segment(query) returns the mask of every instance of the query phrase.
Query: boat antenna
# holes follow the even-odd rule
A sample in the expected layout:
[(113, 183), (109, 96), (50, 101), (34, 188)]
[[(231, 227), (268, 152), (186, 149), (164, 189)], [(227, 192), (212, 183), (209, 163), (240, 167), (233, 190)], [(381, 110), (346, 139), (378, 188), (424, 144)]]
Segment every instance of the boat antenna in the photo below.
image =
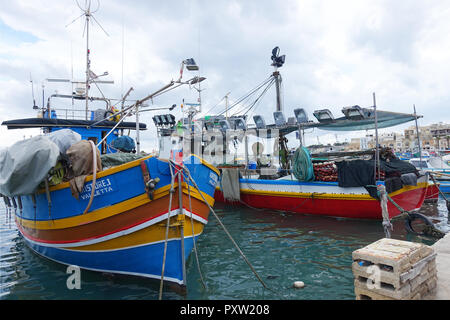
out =
[(66, 27), (70, 25), (83, 16), (85, 16), (85, 22), (84, 26), (83, 35), (86, 30), (86, 79), (85, 83), (86, 89), (85, 95), (86, 99), (85, 98), (86, 106), (86, 111), (85, 116), (88, 121), (88, 110), (89, 92), (90, 82), (96, 78), (95, 74), (90, 70), (90, 60), (89, 37), (89, 24), (92, 18), (95, 23), (100, 27), (107, 36), (110, 36), (100, 24), (94, 16), (93, 13), (97, 12), (100, 6), (99, 0), (97, 0), (97, 8), (94, 10), (91, 9), (92, 0), (85, 0), (84, 8), (80, 3), (76, 0), (75, 1), (77, 5), (83, 13), (77, 18), (67, 25)]
[(31, 76), (31, 72), (30, 74), (30, 80), (32, 92), (33, 105), (33, 109), (36, 110), (40, 108), (36, 105), (36, 103), (34, 93), (34, 86), (33, 81)]

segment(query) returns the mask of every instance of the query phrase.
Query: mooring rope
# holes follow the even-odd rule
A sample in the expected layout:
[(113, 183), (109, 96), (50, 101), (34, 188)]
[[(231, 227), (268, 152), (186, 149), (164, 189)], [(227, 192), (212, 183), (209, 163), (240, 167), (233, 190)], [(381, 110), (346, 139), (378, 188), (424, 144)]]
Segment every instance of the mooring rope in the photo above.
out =
[(162, 300), (163, 284), (164, 280), (164, 276), (166, 257), (167, 252), (168, 238), (170, 219), (170, 215), (172, 204), (172, 196), (174, 192), (174, 183), (175, 179), (178, 174), (178, 171), (174, 176), (172, 169), (172, 165), (169, 161), (169, 166), (171, 177), (171, 187), (169, 191), (169, 202), (168, 215), (166, 224), (165, 237), (164, 249), (163, 254), (163, 258), (161, 276), (160, 285), (159, 296), (159, 300)]
[(97, 149), (94, 143), (90, 140), (89, 141), (90, 143), (92, 148), (93, 156), (93, 174), (91, 190), (91, 195), (89, 201), (89, 202), (83, 213), (83, 214), (87, 213), (90, 208), (94, 197), (96, 181), (97, 169)]
[[(384, 185), (380, 185), (376, 187), (379, 198), (380, 204), (382, 208), (383, 224), (384, 231), (387, 238), (391, 238), (391, 233), (390, 233), (393, 229), (392, 221), (403, 219), (411, 219), (411, 222), (414, 218), (413, 215), (420, 218), (429, 223), (424, 229), (423, 234), (428, 235), (435, 237), (441, 238), (446, 234), (436, 228), (434, 224), (425, 216), (421, 214), (417, 213), (413, 214), (410, 212), (404, 209), (393, 200), (386, 191)], [(391, 202), (400, 212), (400, 214), (390, 219), (387, 208), (387, 201)], [(373, 187), (372, 185), (367, 187)], [(410, 230), (414, 232), (414, 230)]]
[[(188, 185), (188, 190), (189, 206), (191, 215), (190, 220), (191, 218), (191, 224), (192, 232), (193, 244), (194, 252), (196, 260), (198, 271), (200, 276), (201, 282), (205, 290), (207, 288), (203, 278), (200, 266), (197, 250), (197, 246), (195, 238), (194, 226), (193, 219), (193, 213), (191, 200), (190, 185), (188, 180), (187, 187)], [(199, 190), (198, 190), (199, 192), (201, 191)]]
[(229, 238), (244, 260), (250, 268), (258, 280), (263, 286), (265, 288), (274, 291), (266, 285), (254, 268), (240, 248), (235, 241), (213, 209), (205, 198), (200, 190), (197, 185), (195, 181), (190, 174), (189, 170), (185, 167), (183, 167), (186, 171), (188, 178), (193, 184), (196, 189), (199, 190), (199, 193), (203, 200), (207, 205), (210, 210), (213, 214), (222, 228)]

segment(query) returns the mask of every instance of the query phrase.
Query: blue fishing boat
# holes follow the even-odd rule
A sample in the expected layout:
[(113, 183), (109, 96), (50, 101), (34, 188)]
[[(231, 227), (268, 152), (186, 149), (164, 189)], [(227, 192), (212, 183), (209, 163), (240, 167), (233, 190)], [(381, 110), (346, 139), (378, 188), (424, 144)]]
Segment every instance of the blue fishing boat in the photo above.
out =
[[(44, 134), (18, 142), (0, 152), (0, 194), (8, 205), (15, 208), (15, 219), (17, 226), (27, 245), (39, 255), (65, 265), (74, 265), (83, 269), (151, 278), (186, 286), (186, 261), (195, 247), (195, 243), (208, 220), (209, 210), (214, 204), (214, 194), (220, 171), (193, 154), (178, 154), (172, 159), (164, 159), (140, 152), (139, 132), (146, 129), (146, 125), (139, 122), (138, 113), (152, 109), (145, 109), (144, 102), (155, 97), (174, 85), (190, 84), (198, 79), (172, 81), (161, 89), (143, 99), (129, 103), (126, 99), (131, 90), (122, 98), (122, 107), (119, 112), (107, 98), (96, 98), (88, 94), (91, 83), (99, 82), (88, 64), (85, 87), (66, 95), (55, 94), (48, 98), (47, 106), (34, 107), (38, 112), (38, 117), (8, 120), (1, 123), (10, 129), (40, 128)], [(83, 120), (66, 117), (73, 114), (73, 108), (61, 113), (53, 107), (53, 98), (65, 98), (86, 102), (86, 109), (82, 110)], [(105, 109), (90, 110), (89, 105), (96, 100), (101, 100), (107, 104)], [(136, 129), (136, 143), (123, 132)], [(132, 114), (136, 115), (136, 122), (123, 121)], [(85, 15), (88, 23), (92, 13), (86, 8)], [(176, 122), (168, 121), (167, 128), (173, 127)], [(89, 62), (89, 47), (86, 58)]]

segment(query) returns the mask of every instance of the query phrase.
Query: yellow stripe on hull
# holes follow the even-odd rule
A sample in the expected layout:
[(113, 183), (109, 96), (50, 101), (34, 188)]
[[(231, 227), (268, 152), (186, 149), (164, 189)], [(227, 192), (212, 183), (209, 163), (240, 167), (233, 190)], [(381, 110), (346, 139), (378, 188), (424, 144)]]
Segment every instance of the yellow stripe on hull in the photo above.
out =
[[(25, 227), (34, 229), (47, 230), (60, 229), (74, 227), (98, 221), (138, 207), (150, 202), (151, 201), (145, 193), (138, 196), (108, 207), (101, 208), (83, 215), (82, 214), (67, 218), (43, 221), (37, 221), (21, 218), (16, 215), (17, 223)], [(154, 201), (169, 194), (170, 184), (155, 191), (154, 196)], [(191, 197), (195, 198), (203, 202), (203, 199), (195, 188), (191, 187), (190, 190)], [(203, 192), (201, 192), (212, 208), (214, 204), (214, 198)], [(186, 183), (182, 183), (183, 193), (187, 195), (188, 194), (187, 185)], [(178, 187), (178, 183), (174, 184), (175, 189)]]
[[(317, 193), (293, 192), (274, 191), (260, 190), (245, 189), (241, 189), (240, 192), (244, 194), (250, 194), (272, 196), (292, 197), (299, 198), (309, 198), (313, 197), (316, 199), (322, 199), (345, 200), (376, 200), (368, 194), (353, 194)], [(427, 182), (422, 182), (417, 184), (417, 186), (405, 186), (398, 190), (389, 194), (392, 197), (405, 192), (417, 189), (429, 187)]]
[[(164, 242), (166, 238), (165, 234), (166, 230), (167, 218), (165, 220), (127, 235), (122, 236), (99, 243), (71, 248), (69, 250), (90, 251), (113, 250), (136, 246), (149, 244), (157, 242)], [(184, 237), (193, 237), (191, 218), (184, 215), (181, 217), (170, 217), (169, 227), (168, 240), (174, 239), (178, 239), (181, 237), (180, 230), (180, 223), (183, 223), (184, 227)], [(203, 231), (204, 227), (203, 223), (193, 220), (194, 234), (196, 236), (200, 235)]]

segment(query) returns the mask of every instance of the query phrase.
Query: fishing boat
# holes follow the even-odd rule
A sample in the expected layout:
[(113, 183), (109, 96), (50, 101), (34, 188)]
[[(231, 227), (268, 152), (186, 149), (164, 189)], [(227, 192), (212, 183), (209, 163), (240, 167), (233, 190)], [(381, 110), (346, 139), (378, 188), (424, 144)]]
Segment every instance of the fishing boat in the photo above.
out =
[(450, 193), (450, 167), (447, 163), (443, 157), (424, 157), (420, 158), (413, 158), (409, 159), (409, 162), (414, 165), (417, 169), (427, 173), (432, 174), (435, 179), (439, 184), (440, 190), (445, 193)]
[[(197, 77), (184, 81), (171, 81), (168, 85), (144, 98), (130, 102), (127, 97), (131, 90), (117, 103), (122, 103), (121, 111), (115, 109), (110, 99), (89, 96), (89, 88), (92, 83), (101, 83), (90, 71), (88, 46), (87, 51), (87, 76), (84, 88), (66, 95), (55, 94), (49, 97), (47, 105), (41, 107), (33, 106), (38, 112), (38, 117), (3, 121), (7, 129), (41, 128), (44, 134), (18, 142), (0, 152), (0, 194), (10, 208), (15, 208), (15, 222), (26, 244), (39, 255), (62, 264), (77, 266), (82, 269), (150, 278), (186, 286), (186, 262), (205, 226), (208, 221), (209, 210), (214, 204), (214, 194), (219, 175), (218, 170), (196, 155), (184, 153), (182, 158), (176, 157), (165, 159), (141, 152), (139, 145), (139, 132), (146, 129), (146, 125), (139, 122), (139, 112), (153, 110), (145, 107), (144, 102), (172, 87), (199, 81)], [(54, 98), (65, 98), (86, 102), (86, 108), (81, 110), (84, 119), (76, 119), (66, 116), (75, 114), (73, 107), (59, 112), (52, 104)], [(107, 104), (105, 109), (90, 110), (90, 105), (98, 99)], [(84, 13), (87, 29), (92, 15), (89, 4)], [(136, 130), (136, 145), (133, 139), (123, 134), (127, 130)], [(136, 114), (136, 122), (125, 122), (123, 119)]]
[[(420, 208), (425, 198), (429, 185), (427, 176), (418, 174), (414, 166), (398, 159), (393, 154), (388, 158), (380, 158), (380, 147), (369, 150), (370, 160), (359, 159), (358, 171), (355, 170), (357, 162), (344, 159), (335, 162), (343, 169), (335, 169), (332, 179), (316, 179), (313, 174), (314, 164), (307, 149), (303, 146), (305, 130), (317, 128), (322, 130), (341, 131), (370, 130), (389, 127), (415, 120), (419, 117), (415, 114), (408, 114), (377, 110), (374, 97), (374, 106), (367, 108), (352, 106), (343, 108), (344, 117), (335, 118), (329, 109), (316, 110), (313, 114), (318, 121), (311, 121), (303, 108), (294, 109), (294, 117), (286, 118), (282, 110), (280, 90), (281, 86), (281, 76), (278, 69), (284, 64), (285, 56), (280, 54), (277, 46), (272, 52), (272, 65), (275, 69), (269, 78), (231, 105), (226, 104), (225, 109), (222, 113), (195, 119), (191, 114), (187, 118), (187, 128), (184, 140), (191, 142), (196, 150), (201, 150), (202, 157), (222, 170), (221, 184), (216, 188), (215, 197), (216, 201), (230, 202), (248, 206), (252, 208), (360, 219), (382, 219), (382, 212), (377, 194), (377, 185), (385, 185), (389, 196), (388, 211), (391, 218), (401, 213), (396, 205), (408, 211)], [(276, 88), (276, 109), (274, 113), (274, 124), (267, 124), (261, 115), (253, 115), (254, 125), (250, 124), (247, 112), (261, 101), (261, 97), (273, 83)], [(300, 160), (294, 163), (294, 156), (287, 147), (286, 135), (296, 131), (301, 146), (297, 149)], [(251, 94), (255, 94), (257, 98), (246, 106), (241, 103), (248, 101)], [(236, 151), (239, 145), (244, 145), (244, 152), (238, 155)], [(353, 181), (344, 181), (344, 176), (355, 176)], [(236, 106), (244, 112), (231, 113)], [(251, 137), (258, 140), (249, 146)], [(165, 135), (170, 136), (170, 132), (162, 133), (162, 142)], [(403, 182), (407, 176), (412, 179), (408, 182)], [(295, 171), (300, 171), (301, 175), (295, 175)], [(383, 178), (380, 173), (388, 173)], [(267, 143), (264, 151), (264, 138)], [(326, 160), (331, 154), (326, 154)]]

